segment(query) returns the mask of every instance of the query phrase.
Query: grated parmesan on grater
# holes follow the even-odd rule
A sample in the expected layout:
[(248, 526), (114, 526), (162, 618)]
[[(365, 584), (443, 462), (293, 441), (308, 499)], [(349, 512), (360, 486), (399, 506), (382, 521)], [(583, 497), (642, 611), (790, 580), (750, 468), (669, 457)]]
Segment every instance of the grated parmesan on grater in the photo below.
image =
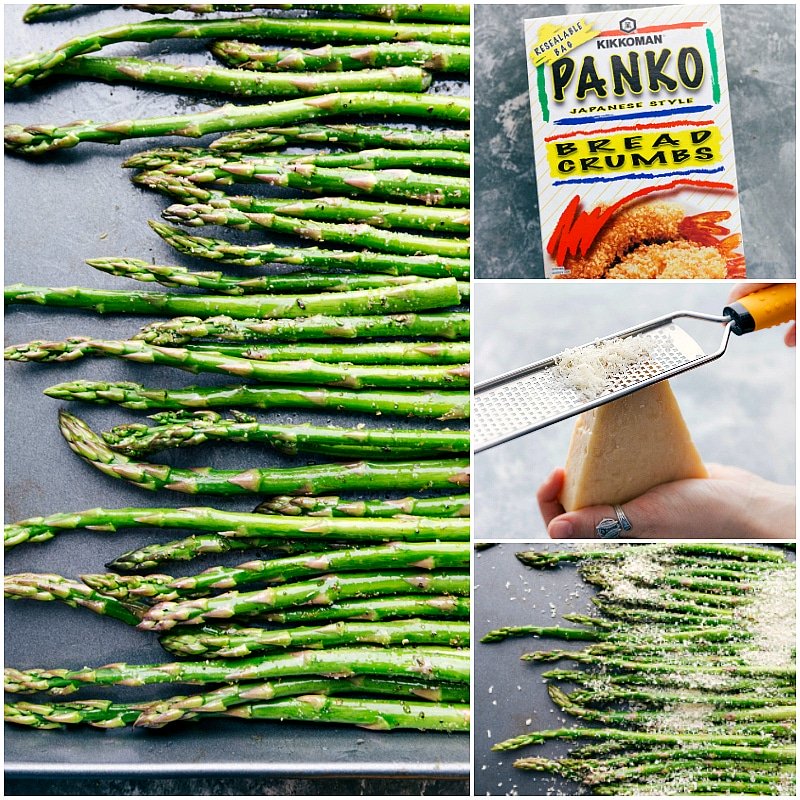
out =
[(619, 339), (597, 340), (590, 344), (564, 350), (555, 357), (555, 372), (566, 384), (580, 392), (589, 399), (594, 399), (607, 389), (613, 377), (625, 371), (650, 354), (655, 342), (653, 337), (646, 334)]

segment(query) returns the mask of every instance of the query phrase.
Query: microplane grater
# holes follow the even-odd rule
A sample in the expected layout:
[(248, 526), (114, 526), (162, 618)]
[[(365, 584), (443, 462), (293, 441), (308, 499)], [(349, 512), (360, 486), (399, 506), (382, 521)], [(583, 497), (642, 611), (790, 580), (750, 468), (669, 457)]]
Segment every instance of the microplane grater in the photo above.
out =
[[(689, 311), (678, 311), (594, 341), (602, 341), (648, 335), (648, 356), (624, 371), (610, 376), (604, 391), (589, 401), (581, 391), (566, 385), (556, 372), (556, 357), (550, 357), (475, 385), (471, 430), (474, 452), (479, 452), (630, 394), (645, 387), (716, 359), (725, 353), (734, 321), (730, 317)], [(724, 325), (721, 344), (717, 350), (707, 353), (695, 339), (675, 322), (681, 318), (690, 318)]]

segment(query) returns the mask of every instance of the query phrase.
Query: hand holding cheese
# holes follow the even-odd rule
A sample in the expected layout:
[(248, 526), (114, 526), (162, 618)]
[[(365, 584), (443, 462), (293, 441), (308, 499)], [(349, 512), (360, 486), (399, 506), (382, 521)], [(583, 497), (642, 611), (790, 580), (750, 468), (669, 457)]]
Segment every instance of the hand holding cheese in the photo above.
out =
[[(663, 484), (624, 504), (624, 510), (633, 527), (626, 537), (647, 539), (698, 538), (721, 539), (790, 539), (795, 537), (795, 488), (772, 483), (742, 469), (711, 464), (707, 466), (709, 478), (693, 478)], [(555, 470), (538, 490), (537, 500), (551, 539), (597, 539), (595, 528), (602, 518), (616, 517), (610, 505), (597, 505), (566, 513), (558, 499), (563, 489), (565, 474), (562, 468)]]
[(694, 445), (668, 382), (662, 381), (614, 401), (589, 410), (578, 417), (569, 446), (566, 464), (566, 477), (559, 501), (566, 511), (602, 504), (610, 505), (625, 503), (657, 485), (682, 479), (707, 477), (707, 472)]

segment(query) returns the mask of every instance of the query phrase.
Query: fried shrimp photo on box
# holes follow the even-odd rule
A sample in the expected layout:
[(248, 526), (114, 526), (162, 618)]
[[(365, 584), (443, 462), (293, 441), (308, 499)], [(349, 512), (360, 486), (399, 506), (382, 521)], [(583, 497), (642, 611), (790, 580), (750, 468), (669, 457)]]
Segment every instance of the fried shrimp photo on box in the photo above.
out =
[(744, 257), (734, 251), (741, 245), (741, 237), (718, 223), (730, 218), (730, 211), (708, 212), (690, 216), (676, 202), (639, 202), (615, 213), (602, 229), (584, 256), (568, 256), (564, 265), (569, 272), (559, 277), (568, 278), (649, 279), (680, 279), (701, 278), (718, 279), (744, 277)]

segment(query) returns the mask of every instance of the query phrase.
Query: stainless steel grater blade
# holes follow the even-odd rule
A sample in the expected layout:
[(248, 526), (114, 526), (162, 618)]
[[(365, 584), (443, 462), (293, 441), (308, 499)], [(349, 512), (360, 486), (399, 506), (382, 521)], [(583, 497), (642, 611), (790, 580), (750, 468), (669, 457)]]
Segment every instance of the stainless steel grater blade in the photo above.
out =
[[(474, 452), (479, 452), (629, 394), (652, 384), (719, 358), (725, 351), (730, 337), (732, 322), (730, 317), (686, 311), (679, 311), (605, 337), (596, 341), (633, 337), (648, 334), (655, 342), (648, 358), (611, 377), (607, 389), (600, 395), (590, 400), (578, 390), (566, 385), (555, 371), (555, 357), (551, 357), (475, 385), (471, 430)], [(695, 339), (674, 321), (680, 318), (690, 318), (724, 325), (721, 344), (717, 350), (707, 353)]]

